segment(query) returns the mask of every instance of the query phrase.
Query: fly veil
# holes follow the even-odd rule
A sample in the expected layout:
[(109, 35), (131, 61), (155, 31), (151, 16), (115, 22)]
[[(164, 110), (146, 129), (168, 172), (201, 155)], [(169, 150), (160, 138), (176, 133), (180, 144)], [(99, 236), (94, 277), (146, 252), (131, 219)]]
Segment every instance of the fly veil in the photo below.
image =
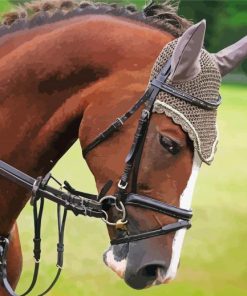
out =
[[(247, 54), (247, 37), (245, 37), (238, 42), (216, 54), (211, 54), (203, 48), (204, 37), (206, 28), (206, 22), (204, 20), (199, 23), (190, 27), (181, 37), (167, 44), (163, 49), (157, 59), (152, 69), (150, 81), (157, 76), (166, 62), (171, 58), (171, 73), (165, 84), (208, 103), (216, 104), (220, 104), (219, 90), (221, 82), (221, 77), (231, 71)], [(215, 153), (218, 140), (218, 135), (216, 123), (217, 108), (207, 110), (189, 103), (162, 90), (158, 95), (156, 99), (153, 111), (159, 113), (163, 113), (172, 118), (175, 123), (179, 124), (193, 142), (194, 150), (198, 152), (201, 161), (210, 164), (212, 161)]]

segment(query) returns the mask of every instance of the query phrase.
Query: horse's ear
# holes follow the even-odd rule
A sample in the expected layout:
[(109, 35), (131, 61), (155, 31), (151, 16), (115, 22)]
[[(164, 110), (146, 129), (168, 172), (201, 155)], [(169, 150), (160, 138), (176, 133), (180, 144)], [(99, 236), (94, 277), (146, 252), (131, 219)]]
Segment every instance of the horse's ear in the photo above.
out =
[(247, 58), (247, 36), (246, 36), (240, 40), (232, 45), (224, 49), (213, 55), (221, 73), (222, 77), (233, 70), (238, 64), (246, 58)]
[(188, 28), (184, 33), (178, 40), (177, 44), (172, 55), (171, 62), (171, 73), (169, 78), (173, 81), (178, 81), (189, 80), (193, 78), (201, 72), (200, 61), (199, 62), (200, 56), (200, 52), (203, 46), (206, 27), (206, 21), (202, 19), (202, 21)]

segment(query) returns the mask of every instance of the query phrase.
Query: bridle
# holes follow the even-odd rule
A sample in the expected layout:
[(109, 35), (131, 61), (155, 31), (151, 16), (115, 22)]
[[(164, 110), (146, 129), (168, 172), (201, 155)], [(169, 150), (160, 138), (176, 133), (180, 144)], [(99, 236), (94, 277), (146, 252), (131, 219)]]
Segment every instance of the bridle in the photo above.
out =
[[(56, 275), (50, 286), (42, 293), (39, 296), (46, 294), (56, 283), (60, 275), (63, 265), (63, 258), (64, 246), (63, 239), (66, 220), (68, 210), (73, 212), (76, 215), (81, 215), (100, 218), (109, 225), (117, 228), (117, 237), (111, 240), (111, 245), (121, 244), (167, 234), (185, 228), (187, 229), (191, 227), (190, 220), (192, 217), (192, 211), (173, 206), (166, 203), (147, 196), (143, 196), (137, 193), (137, 182), (139, 169), (144, 145), (150, 121), (155, 100), (160, 91), (166, 92), (188, 103), (207, 110), (216, 109), (221, 102), (221, 97), (215, 102), (206, 102), (200, 99), (187, 94), (166, 83), (171, 71), (171, 60), (168, 60), (156, 78), (151, 81), (149, 87), (141, 98), (135, 103), (133, 107), (124, 114), (118, 118), (105, 130), (94, 139), (83, 151), (83, 156), (86, 157), (89, 152), (123, 127), (125, 122), (144, 104), (145, 104), (140, 117), (131, 148), (125, 160), (125, 167), (122, 175), (118, 183), (117, 190), (114, 195), (106, 195), (112, 185), (112, 181), (108, 181), (104, 186), (98, 195), (91, 194), (75, 190), (66, 180), (63, 185), (56, 180), (51, 174), (47, 174), (44, 178), (40, 177), (35, 179), (18, 170), (2, 161), (0, 161), (0, 174), (12, 181), (24, 187), (32, 192), (31, 203), (33, 207), (34, 227), (34, 259), (35, 261), (33, 279), (30, 286), (22, 296), (24, 296), (31, 292), (37, 281), (41, 251), (41, 223), (45, 198), (57, 203), (58, 236), (57, 253), (57, 264), (58, 270)], [(128, 233), (128, 214), (126, 210), (126, 206), (133, 206), (151, 210), (177, 219), (177, 222), (166, 225), (159, 229), (133, 234)], [(7, 277), (7, 260), (6, 258), (9, 242), (8, 236), (0, 236), (0, 280), (3, 286), (10, 295), (16, 296), (9, 283)], [(113, 207), (121, 214), (121, 218), (115, 222), (110, 222), (108, 216), (108, 210)], [(61, 189), (55, 189), (47, 184), (52, 178), (60, 185)], [(65, 208), (62, 216), (61, 212), (61, 207)]]
[[(171, 59), (169, 59), (163, 67), (156, 78), (152, 80), (147, 90), (141, 98), (129, 111), (119, 118), (102, 133), (91, 142), (83, 151), (84, 158), (91, 150), (110, 137), (114, 131), (118, 130), (131, 115), (145, 102), (145, 106), (140, 117), (131, 148), (125, 160), (125, 166), (124, 171), (118, 183), (118, 189), (115, 195), (116, 199), (115, 206), (119, 201), (125, 206), (129, 205), (147, 209), (178, 219), (177, 222), (163, 226), (162, 228), (150, 231), (146, 231), (138, 234), (129, 234), (125, 227), (126, 221), (122, 220), (123, 227), (121, 229), (121, 222), (118, 226), (119, 232), (119, 236), (111, 241), (112, 245), (120, 244), (166, 234), (176, 231), (183, 228), (191, 228), (190, 220), (192, 217), (192, 211), (176, 207), (149, 197), (137, 194), (137, 183), (139, 169), (144, 145), (150, 121), (155, 100), (158, 94), (162, 90), (176, 97), (200, 108), (208, 110), (216, 109), (221, 102), (221, 97), (214, 103), (204, 101), (183, 92), (166, 83), (171, 71)], [(126, 190), (130, 187), (130, 191)]]

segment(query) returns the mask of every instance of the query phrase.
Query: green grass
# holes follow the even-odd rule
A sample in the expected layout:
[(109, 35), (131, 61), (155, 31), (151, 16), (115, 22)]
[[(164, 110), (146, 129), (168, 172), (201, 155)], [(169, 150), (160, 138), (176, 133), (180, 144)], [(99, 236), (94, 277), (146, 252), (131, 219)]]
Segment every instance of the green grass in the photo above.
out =
[[(223, 103), (219, 110), (219, 117), (220, 141), (215, 161), (211, 167), (204, 165), (200, 174), (195, 193), (193, 205), (194, 211), (193, 228), (188, 232), (183, 250), (181, 264), (177, 278), (172, 284), (157, 287), (140, 292), (128, 288), (113, 272), (106, 268), (102, 261), (102, 254), (108, 245), (108, 237), (104, 224), (89, 218), (69, 216), (65, 241), (65, 267), (60, 281), (50, 294), (58, 296), (77, 295), (103, 296), (110, 295), (122, 296), (133, 295), (157, 296), (161, 295), (220, 296), (245, 296), (247, 289), (247, 259), (246, 255), (247, 245), (246, 235), (247, 237), (246, 217), (247, 207), (246, 192), (247, 166), (245, 161), (247, 148), (247, 88), (242, 86), (226, 85), (222, 87)], [(52, 173), (61, 180), (71, 180), (73, 185), (87, 191), (95, 192), (94, 178), (90, 173), (81, 157), (80, 147), (78, 143), (63, 157)], [(45, 211), (43, 229), (43, 256), (39, 284), (33, 296), (48, 285), (55, 271), (56, 229), (55, 206), (47, 203)], [(32, 272), (32, 237), (33, 233), (31, 207), (27, 206), (19, 219), (20, 231), (24, 256), (24, 269), (18, 291), (23, 291), (30, 281)]]
[(0, 0), (0, 11), (1, 13), (6, 12), (10, 10), (12, 6), (8, 0)]

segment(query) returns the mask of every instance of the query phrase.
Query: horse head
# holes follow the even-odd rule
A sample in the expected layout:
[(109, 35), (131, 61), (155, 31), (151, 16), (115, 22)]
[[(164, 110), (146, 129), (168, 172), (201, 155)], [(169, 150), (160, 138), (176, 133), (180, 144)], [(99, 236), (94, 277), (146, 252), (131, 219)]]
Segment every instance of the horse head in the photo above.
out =
[[(31, 291), (36, 283), (40, 257), (40, 230), (44, 197), (48, 198), (59, 205), (57, 213), (59, 232), (57, 274), (49, 289), (54, 285), (60, 274), (62, 266), (63, 236), (67, 210), (80, 214), (102, 218), (107, 223), (111, 245), (103, 256), (106, 264), (133, 288), (140, 289), (167, 282), (175, 277), (179, 263), (183, 240), (192, 216), (191, 203), (194, 186), (202, 161), (210, 165), (214, 156), (217, 143), (216, 114), (220, 102), (219, 89), (222, 77), (233, 69), (247, 54), (247, 37), (215, 54), (208, 53), (203, 47), (205, 28), (205, 20), (189, 28), (190, 22), (178, 16), (169, 1), (159, 6), (153, 1), (141, 13), (131, 6), (121, 8), (115, 5), (84, 3), (79, 4), (75, 1), (59, 1), (49, 6), (42, 2), (27, 5), (27, 11), (10, 12), (0, 28), (1, 113), (0, 118), (1, 143), (0, 150), (0, 173), (4, 178), (0, 178), (0, 264), (0, 294), (13, 294), (21, 272), (21, 250), (15, 221), (30, 197), (27, 191), (31, 189), (35, 229), (34, 250), (35, 265), (33, 281), (27, 291)], [(47, 183), (51, 177), (48, 173), (79, 137), (88, 164), (95, 177), (99, 194), (95, 195), (79, 192), (66, 183), (64, 187), (68, 192), (49, 187)], [(155, 58), (164, 44), (166, 44), (154, 64), (149, 83), (143, 96), (129, 109), (136, 96), (143, 92)], [(66, 208), (62, 219), (60, 211), (61, 205)], [(103, 131), (116, 115), (116, 121)], [(40, 210), (37, 214), (37, 201), (40, 202)]]
[[(142, 139), (137, 146), (138, 136), (136, 121), (141, 114), (137, 111), (127, 125), (112, 137), (110, 145), (107, 141), (98, 146), (87, 158), (89, 166), (96, 178), (97, 188), (101, 189), (109, 178), (113, 180), (114, 185), (108, 193), (112, 199), (118, 199), (123, 188), (127, 194), (118, 205), (107, 207), (107, 222), (120, 220), (120, 227), (114, 223), (108, 223), (108, 229), (110, 237), (113, 243), (104, 254), (104, 262), (133, 288), (140, 289), (167, 282), (175, 277), (179, 263), (182, 246), (188, 223), (183, 227), (173, 229), (160, 235), (153, 235), (153, 231), (163, 229), (167, 226), (175, 225), (180, 216), (166, 214), (165, 210), (160, 210), (159, 206), (176, 207), (176, 210), (189, 211), (191, 207), (192, 195), (198, 173), (202, 162), (211, 164), (215, 153), (218, 140), (218, 134), (216, 124), (217, 108), (220, 102), (219, 90), (222, 76), (231, 71), (246, 55), (246, 37), (235, 44), (216, 54), (210, 54), (203, 47), (206, 24), (204, 20), (187, 29), (181, 37), (170, 42), (163, 48), (153, 67), (148, 88), (161, 83), (152, 108), (152, 115), (147, 128), (142, 135)], [(126, 164), (124, 174), (129, 174), (132, 182), (122, 183), (121, 177), (126, 157)], [(169, 65), (169, 74), (165, 81), (159, 81), (159, 74)], [(82, 146), (89, 145), (88, 141), (81, 139)], [(129, 161), (135, 153), (134, 161), (129, 166)], [(127, 217), (123, 219), (123, 209), (127, 212)], [(145, 204), (148, 197), (149, 205)]]

